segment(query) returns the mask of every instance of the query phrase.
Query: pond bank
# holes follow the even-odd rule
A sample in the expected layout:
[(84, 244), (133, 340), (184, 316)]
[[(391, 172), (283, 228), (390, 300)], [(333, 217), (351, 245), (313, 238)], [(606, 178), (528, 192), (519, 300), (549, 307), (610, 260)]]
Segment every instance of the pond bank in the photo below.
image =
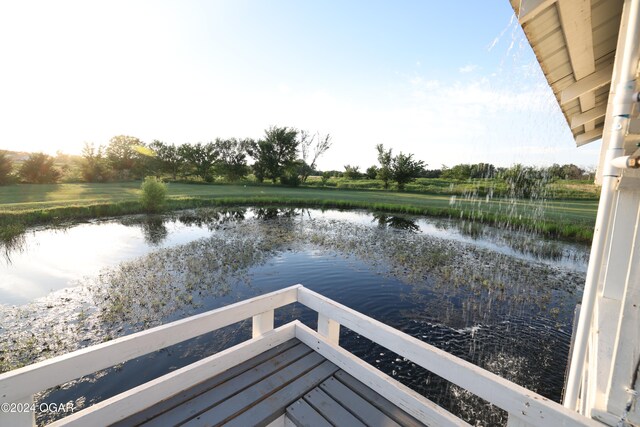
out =
[[(250, 187), (235, 185), (192, 185), (171, 183), (165, 210), (170, 211), (203, 207), (228, 206), (276, 206), (349, 209), (366, 209), (376, 212), (398, 213), (464, 220), (492, 225), (511, 230), (532, 231), (544, 236), (577, 242), (591, 243), (595, 218), (595, 207), (592, 202), (578, 201), (536, 200), (466, 197), (375, 191), (274, 187)], [(9, 241), (33, 226), (65, 223), (71, 221), (144, 213), (143, 208), (137, 200), (137, 183), (126, 183), (119, 195), (116, 186), (108, 184), (110, 193), (93, 195), (92, 191), (96, 192), (102, 189), (101, 184), (84, 185), (77, 198), (67, 200), (57, 199), (49, 193), (35, 194), (31, 199), (36, 202), (0, 203), (0, 240)]]

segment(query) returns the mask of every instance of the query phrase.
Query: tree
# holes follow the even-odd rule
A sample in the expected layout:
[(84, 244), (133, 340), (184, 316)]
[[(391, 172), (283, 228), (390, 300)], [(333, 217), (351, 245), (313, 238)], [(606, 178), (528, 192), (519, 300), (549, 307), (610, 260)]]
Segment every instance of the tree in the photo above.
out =
[(210, 142), (205, 144), (201, 143), (193, 144), (184, 144), (180, 146), (179, 153), (189, 166), (193, 168), (195, 174), (200, 177), (206, 182), (213, 182), (212, 169), (213, 165), (216, 163), (219, 154), (213, 142)]
[(559, 164), (555, 163), (553, 164), (547, 168), (547, 173), (550, 179), (554, 180), (557, 179), (563, 179), (563, 168)]
[(344, 167), (345, 171), (343, 174), (344, 178), (351, 179), (355, 180), (359, 179), (361, 175), (359, 171), (359, 166), (345, 165)]
[(425, 166), (423, 161), (413, 159), (413, 154), (406, 155), (401, 152), (397, 156), (393, 157), (391, 164), (391, 178), (398, 183), (398, 190), (404, 190), (406, 184), (412, 181), (418, 176)]
[(154, 140), (149, 146), (155, 153), (155, 160), (160, 170), (171, 175), (173, 180), (177, 180), (177, 176), (184, 163), (184, 159), (180, 156), (179, 148), (172, 144), (168, 144), (158, 140)]
[(441, 169), (423, 169), (420, 174), (421, 179), (422, 178), (439, 178), (443, 175), (443, 170)]
[(111, 173), (107, 159), (104, 152), (104, 147), (100, 145), (97, 149), (92, 143), (85, 143), (82, 151), (81, 172), (84, 180), (88, 182), (106, 182), (110, 177)]
[[(316, 163), (319, 157), (323, 154), (330, 148), (332, 143), (330, 134), (326, 134), (325, 136), (321, 136), (319, 132), (310, 137), (308, 131), (301, 131), (299, 137), (300, 144), (302, 155), (302, 159), (307, 166), (304, 171), (301, 177), (302, 182), (306, 182), (307, 178), (316, 167)], [(312, 150), (314, 154), (310, 154)], [(312, 144), (315, 140), (315, 145)]]
[(299, 132), (293, 128), (283, 127), (277, 127), (273, 126), (266, 130), (264, 139), (252, 143), (248, 150), (249, 155), (254, 158), (255, 161), (253, 169), (257, 179), (261, 182), (265, 178), (271, 179), (274, 184), (295, 161), (299, 142), (297, 138)]
[(441, 176), (446, 179), (464, 180), (473, 179), (482, 179), (493, 178), (496, 173), (496, 169), (492, 164), (482, 163), (476, 164), (460, 164), (456, 165), (451, 168), (443, 169)]
[(43, 153), (32, 153), (23, 163), (20, 168), (18, 173), (24, 182), (31, 183), (56, 183), (61, 176), (61, 172), (54, 167), (54, 159), (50, 156)]
[(582, 179), (584, 174), (584, 170), (577, 166), (573, 164), (566, 164), (562, 166), (562, 170), (563, 178), (567, 180), (577, 180)]
[(595, 166), (586, 166), (583, 172), (583, 179), (591, 181), (595, 180), (596, 168)]
[(501, 177), (506, 183), (509, 189), (510, 196), (514, 198), (537, 198), (543, 194), (548, 180), (548, 175), (541, 169), (520, 164), (516, 164), (502, 172)]
[(471, 178), (472, 172), (472, 166), (469, 164), (459, 164), (449, 168), (448, 168), (442, 172), (442, 178), (450, 180), (467, 180)]
[(216, 163), (216, 168), (217, 172), (231, 182), (237, 181), (245, 177), (249, 172), (249, 168), (247, 165), (247, 149), (254, 142), (250, 139), (244, 140), (233, 139), (216, 139), (214, 144), (219, 154), (219, 157)]
[(366, 169), (365, 174), (366, 178), (369, 179), (375, 179), (378, 174), (379, 170), (377, 166), (373, 165)]
[(392, 153), (392, 149), (385, 150), (383, 144), (379, 144), (375, 147), (378, 153), (378, 160), (380, 167), (378, 170), (378, 179), (382, 179), (385, 190), (389, 187), (389, 182), (392, 178), (391, 173)]
[(4, 185), (10, 183), (12, 179), (11, 178), (11, 173), (13, 168), (13, 164), (6, 152), (0, 151), (0, 185)]
[(546, 168), (546, 172), (549, 178), (552, 179), (576, 180), (585, 179), (585, 170), (573, 164), (568, 164), (560, 165), (556, 163)]
[(251, 169), (257, 181), (261, 183), (263, 182), (266, 176), (266, 170), (264, 164), (256, 161), (251, 167)]
[(482, 179), (487, 179), (494, 178), (496, 174), (496, 169), (493, 164), (483, 163), (479, 163), (471, 165), (471, 178)]
[(298, 174), (300, 178), (301, 183), (305, 181), (308, 177), (314, 173), (314, 172), (313, 168), (302, 159), (299, 159), (295, 161), (295, 162), (297, 166), (296, 168)]
[(127, 179), (133, 177), (139, 177), (143, 175), (143, 163), (139, 148), (144, 145), (138, 138), (125, 135), (120, 135), (111, 138), (106, 149), (106, 155), (112, 168), (117, 174), (119, 179)]

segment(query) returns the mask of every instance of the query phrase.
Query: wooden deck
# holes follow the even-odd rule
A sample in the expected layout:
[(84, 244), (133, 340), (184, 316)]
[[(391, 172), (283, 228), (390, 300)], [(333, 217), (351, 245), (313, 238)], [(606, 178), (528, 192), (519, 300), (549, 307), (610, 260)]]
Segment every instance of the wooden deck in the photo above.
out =
[(297, 426), (420, 426), (424, 425), (296, 339), (292, 339), (222, 373), (206, 380), (113, 425), (118, 426), (214, 426), (218, 425), (239, 426), (265, 426), (285, 416), (290, 423)]

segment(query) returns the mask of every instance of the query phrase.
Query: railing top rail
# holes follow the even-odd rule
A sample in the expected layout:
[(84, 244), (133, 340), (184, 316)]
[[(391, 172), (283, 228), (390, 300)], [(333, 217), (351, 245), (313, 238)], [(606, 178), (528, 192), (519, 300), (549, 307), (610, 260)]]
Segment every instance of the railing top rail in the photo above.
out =
[(428, 370), (494, 404), (512, 414), (516, 414), (518, 419), (536, 425), (579, 426), (602, 426), (598, 422), (567, 409), (561, 405), (475, 365), (419, 340), (308, 289), (301, 287), (298, 292), (298, 302), (332, 319), (359, 334), (410, 360)]
[(41, 391), (72, 380), (198, 336), (297, 301), (297, 294), (302, 285), (296, 285), (239, 302), (214, 310), (193, 316), (85, 348), (4, 373), (0, 375), (0, 397), (4, 401), (14, 401)]

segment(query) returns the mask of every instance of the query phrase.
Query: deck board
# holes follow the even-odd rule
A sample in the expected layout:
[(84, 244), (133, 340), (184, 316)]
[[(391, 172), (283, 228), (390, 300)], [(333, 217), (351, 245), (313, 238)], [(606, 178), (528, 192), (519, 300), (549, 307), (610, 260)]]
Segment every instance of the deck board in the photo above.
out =
[(320, 385), (321, 389), (335, 400), (339, 402), (364, 423), (368, 426), (375, 427), (395, 427), (400, 425), (359, 395), (346, 386), (338, 380), (333, 377), (327, 380)]
[(300, 399), (295, 402), (286, 409), (287, 417), (298, 427), (333, 427), (332, 423), (328, 422), (325, 418), (303, 399)]
[(157, 426), (183, 425), (188, 426), (265, 426), (286, 414), (289, 421), (298, 426), (314, 425), (327, 425), (356, 427), (381, 425), (388, 426), (405, 425), (410, 426), (423, 425), (412, 417), (296, 339), (275, 347), (212, 378), (205, 379), (200, 383), (119, 422), (118, 426), (132, 425)]
[(253, 406), (285, 385), (303, 375), (323, 362), (324, 358), (317, 353), (313, 352), (298, 360), (290, 365), (233, 396), (185, 423), (184, 425), (192, 427), (199, 426), (208, 426), (221, 424), (230, 420), (244, 411), (249, 407)]
[(270, 349), (249, 360), (242, 363), (212, 378), (207, 379), (201, 383), (156, 404), (132, 416), (112, 425), (115, 427), (123, 427), (142, 424), (161, 414), (173, 409), (207, 391), (243, 373), (299, 344), (300, 346), (300, 341), (296, 339), (292, 339), (280, 345)]
[(226, 425), (230, 427), (262, 426), (266, 425), (278, 417), (292, 403), (302, 395), (315, 387), (338, 370), (334, 364), (326, 360), (306, 375), (302, 376), (262, 401), (258, 404), (228, 422)]
[(344, 371), (341, 370), (333, 376), (352, 390), (364, 398), (374, 406), (401, 425), (404, 426), (424, 426), (424, 424), (405, 412), (400, 408), (392, 403)]
[[(236, 402), (242, 408), (249, 392), (259, 393), (269, 388), (276, 382), (283, 380), (288, 376), (277, 376), (278, 371), (283, 370), (287, 373), (293, 369), (291, 375), (296, 375), (299, 371), (295, 369), (300, 365), (302, 370), (310, 363), (315, 363), (321, 361), (320, 357), (312, 356), (310, 362), (300, 361), (301, 358), (311, 355), (311, 350), (303, 344), (299, 344), (264, 362), (221, 384), (160, 415), (144, 425), (146, 427), (160, 427), (177, 424), (187, 419), (193, 418), (219, 404), (223, 406), (223, 409), (217, 408), (215, 412), (220, 413), (226, 409), (230, 402)], [(258, 391), (244, 390), (258, 383)]]
[(304, 400), (308, 403), (325, 418), (334, 425), (339, 426), (360, 427), (364, 427), (367, 425), (363, 423), (350, 412), (319, 388), (315, 388), (304, 396)]

